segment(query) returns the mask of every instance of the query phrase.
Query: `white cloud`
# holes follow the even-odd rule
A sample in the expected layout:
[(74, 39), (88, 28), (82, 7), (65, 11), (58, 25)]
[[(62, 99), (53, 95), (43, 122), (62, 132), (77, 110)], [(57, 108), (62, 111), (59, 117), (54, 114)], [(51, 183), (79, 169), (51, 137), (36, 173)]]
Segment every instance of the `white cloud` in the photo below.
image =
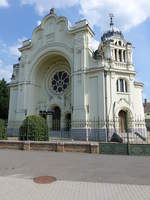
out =
[(102, 28), (102, 30), (106, 29), (107, 26), (108, 28), (108, 14), (113, 12), (116, 17), (116, 20), (119, 27), (120, 28), (124, 30), (129, 30), (129, 29), (138, 25), (145, 21), (149, 16), (150, 18), (150, 1), (148, 0), (128, 0), (124, 1), (118, 0), (80, 0), (80, 4), (81, 8), (80, 13), (91, 22), (92, 25), (94, 25), (98, 26)]
[(5, 64), (1, 59), (0, 62), (0, 81), (3, 77), (6, 81), (10, 81), (10, 79), (12, 75), (12, 65), (5, 65)]
[(93, 50), (97, 50), (100, 43), (97, 39), (96, 41), (93, 37), (92, 42), (92, 46)]
[(8, 7), (9, 5), (8, 1), (6, 0), (0, 0), (0, 7)]
[(4, 54), (8, 54), (8, 56), (16, 57), (16, 58), (20, 56), (20, 52), (19, 52), (18, 48), (22, 46), (22, 42), (27, 39), (25, 38), (27, 37), (21, 37), (23, 38), (18, 38), (16, 42), (13, 44), (9, 45), (1, 41), (0, 42), (0, 46), (1, 50)]
[(7, 44), (2, 41), (0, 41), (0, 50), (1, 48), (0, 55), (0, 79), (5, 78), (5, 80), (10, 81), (10, 79), (12, 74), (13, 64), (17, 62), (18, 57), (20, 56), (20, 51), (19, 53), (18, 49), (22, 44), (22, 40), (23, 42), (26, 38), (24, 37), (20, 39), (17, 39), (17, 40), (14, 44), (10, 45)]
[(17, 39), (16, 43), (15, 43), (12, 45), (7, 47), (8, 51), (9, 51), (10, 55), (18, 57), (19, 55), (20, 57), (20, 53), (18, 49), (18, 48), (22, 46), (22, 42), (27, 39), (24, 37), (23, 38), (19, 39), (21, 38)]
[(24, 5), (28, 4), (31, 5), (35, 6), (35, 8), (38, 12), (41, 16), (42, 15), (49, 11), (51, 7), (52, 8), (53, 7), (57, 9), (58, 8), (62, 8), (74, 6), (78, 1), (79, 0), (21, 0), (21, 4)]
[(38, 27), (41, 23), (41, 21), (39, 19), (37, 22)]
[(109, 21), (108, 14), (113, 12), (116, 17), (117, 24), (121, 29), (125, 30), (129, 30), (129, 29), (138, 25), (145, 21), (149, 16), (150, 18), (150, 0), (127, 0), (123, 1), (119, 0), (21, 0), (21, 4), (24, 5), (26, 4), (33, 5), (40, 15), (42, 15), (49, 12), (50, 7), (59, 8), (68, 8), (78, 4), (80, 12), (79, 13), (85, 18), (89, 20), (93, 27), (93, 25), (95, 25), (99, 27), (103, 30), (107, 29), (108, 27)]

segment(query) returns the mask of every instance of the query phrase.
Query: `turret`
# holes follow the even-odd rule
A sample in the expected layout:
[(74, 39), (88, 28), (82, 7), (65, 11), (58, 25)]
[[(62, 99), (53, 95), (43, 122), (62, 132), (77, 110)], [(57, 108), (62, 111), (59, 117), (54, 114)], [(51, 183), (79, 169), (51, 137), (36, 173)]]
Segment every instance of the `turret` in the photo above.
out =
[(119, 29), (114, 27), (113, 16), (114, 15), (110, 14), (110, 29), (106, 32), (105, 32), (101, 38), (101, 42), (98, 48), (98, 50), (97, 54), (100, 54), (103, 58), (105, 60), (109, 60), (113, 63), (116, 64), (116, 67), (120, 65), (125, 67), (129, 68), (133, 66), (132, 53), (132, 44), (128, 42), (126, 42), (122, 33)]

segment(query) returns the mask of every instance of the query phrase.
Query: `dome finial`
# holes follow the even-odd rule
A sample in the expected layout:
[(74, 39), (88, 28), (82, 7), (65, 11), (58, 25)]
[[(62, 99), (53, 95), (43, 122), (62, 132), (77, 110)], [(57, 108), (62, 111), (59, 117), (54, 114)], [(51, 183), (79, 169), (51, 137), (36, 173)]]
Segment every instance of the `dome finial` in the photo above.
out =
[(114, 20), (114, 14), (112, 13), (109, 14), (110, 18), (110, 28), (113, 32), (114, 23), (113, 18)]
[(50, 11), (50, 15), (56, 15), (55, 12), (55, 8), (51, 8)]

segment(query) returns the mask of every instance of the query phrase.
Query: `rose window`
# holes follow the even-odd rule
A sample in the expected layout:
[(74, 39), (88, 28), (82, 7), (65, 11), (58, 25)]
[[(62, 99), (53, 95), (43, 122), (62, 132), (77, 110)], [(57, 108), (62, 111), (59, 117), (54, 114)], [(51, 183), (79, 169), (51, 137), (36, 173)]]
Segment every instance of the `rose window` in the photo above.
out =
[(63, 93), (67, 88), (69, 84), (69, 77), (68, 73), (64, 71), (60, 71), (60, 72), (55, 73), (52, 79), (52, 86), (53, 90), (57, 93)]

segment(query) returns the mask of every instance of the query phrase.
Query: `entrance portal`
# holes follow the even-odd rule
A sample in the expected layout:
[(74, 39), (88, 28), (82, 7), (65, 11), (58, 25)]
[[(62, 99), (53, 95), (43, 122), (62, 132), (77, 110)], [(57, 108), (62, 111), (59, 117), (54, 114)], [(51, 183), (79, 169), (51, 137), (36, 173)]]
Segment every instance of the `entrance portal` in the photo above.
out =
[(61, 127), (61, 111), (59, 107), (54, 107), (53, 112), (54, 110), (52, 120), (52, 130), (59, 131)]
[(71, 114), (69, 113), (67, 113), (65, 117), (65, 127), (66, 131), (69, 131), (71, 127)]
[(127, 112), (126, 112), (122, 110), (121, 110), (118, 115), (119, 115), (119, 129), (120, 133), (124, 133), (127, 132)]

